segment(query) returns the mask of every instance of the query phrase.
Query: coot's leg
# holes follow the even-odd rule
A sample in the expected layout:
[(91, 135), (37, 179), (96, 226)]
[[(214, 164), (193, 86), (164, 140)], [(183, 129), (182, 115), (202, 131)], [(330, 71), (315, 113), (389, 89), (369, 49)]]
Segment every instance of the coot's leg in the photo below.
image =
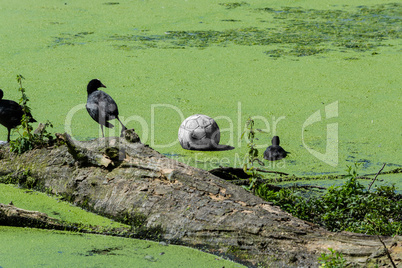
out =
[(101, 126), (102, 133), (102, 137), (104, 137), (104, 134), (103, 125), (99, 125)]
[(128, 130), (127, 129), (123, 124), (117, 116), (117, 119), (120, 123), (122, 126), (122, 133), (124, 130)]
[(10, 136), (11, 128), (8, 128), (8, 132), (7, 141), (9, 144), (10, 140)]

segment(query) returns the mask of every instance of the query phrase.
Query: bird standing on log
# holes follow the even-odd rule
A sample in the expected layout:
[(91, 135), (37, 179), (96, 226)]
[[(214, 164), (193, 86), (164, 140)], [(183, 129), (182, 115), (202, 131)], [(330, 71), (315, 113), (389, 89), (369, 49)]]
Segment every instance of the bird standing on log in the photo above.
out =
[(122, 132), (127, 129), (120, 120), (118, 116), (119, 114), (117, 105), (115, 101), (106, 93), (97, 89), (101, 87), (106, 88), (106, 86), (102, 84), (100, 80), (96, 79), (92, 79), (89, 83), (87, 87), (87, 92), (88, 94), (86, 108), (90, 116), (97, 122), (101, 125), (102, 137), (104, 137), (103, 125), (108, 128), (112, 128), (115, 126), (107, 121), (114, 119), (116, 119), (119, 121), (122, 126)]
[[(8, 129), (7, 142), (10, 142), (10, 135), (11, 129), (15, 128), (21, 124), (22, 117), (24, 114), (23, 107), (14, 101), (10, 100), (3, 100), (3, 92), (0, 88), (0, 124), (4, 126)], [(29, 118), (29, 122), (38, 122), (32, 117), (31, 113), (26, 114)]]

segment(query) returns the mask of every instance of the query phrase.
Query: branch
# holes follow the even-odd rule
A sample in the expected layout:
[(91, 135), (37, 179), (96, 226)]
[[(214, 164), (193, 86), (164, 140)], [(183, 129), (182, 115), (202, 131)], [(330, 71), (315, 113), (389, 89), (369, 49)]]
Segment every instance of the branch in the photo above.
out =
[[(391, 263), (394, 268), (398, 268), (397, 267), (392, 258), (390, 254), (388, 249), (385, 244), (382, 240), (378, 234), (377, 236), (378, 238), (382, 244), (385, 250), (385, 252)], [(385, 167), (385, 164), (384, 165)]]
[[(312, 188), (325, 190), (327, 189), (326, 187), (311, 185), (294, 185), (290, 187), (303, 188), (308, 189)], [(282, 187), (285, 188), (289, 188), (287, 187)]]
[(10, 226), (29, 227), (44, 228), (61, 230), (65, 229), (65, 226), (59, 222), (59, 220), (50, 217), (49, 218), (47, 214), (36, 211), (30, 211), (15, 207), (11, 201), (9, 205), (1, 204), (0, 202), (0, 224), (3, 225)]
[(276, 171), (270, 171), (257, 168), (256, 171), (262, 172), (265, 173), (272, 173), (282, 175), (286, 175), (286, 176), (290, 174), (282, 172)]
[(369, 186), (368, 190), (369, 192), (371, 187), (375, 181), (377, 177), (384, 168), (386, 165), (386, 163), (384, 163), (382, 167), (378, 172), (374, 178)]

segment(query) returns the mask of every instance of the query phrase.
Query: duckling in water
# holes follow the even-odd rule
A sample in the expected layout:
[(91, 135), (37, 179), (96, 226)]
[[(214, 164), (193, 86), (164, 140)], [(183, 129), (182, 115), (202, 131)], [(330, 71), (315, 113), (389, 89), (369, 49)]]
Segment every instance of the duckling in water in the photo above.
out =
[(279, 147), (280, 141), (280, 140), (278, 136), (274, 136), (272, 139), (272, 145), (267, 148), (264, 153), (264, 159), (271, 161), (279, 160), (286, 157), (289, 152), (286, 152), (280, 145)]
[[(0, 88), (0, 124), (6, 127), (8, 131), (7, 140), (7, 142), (10, 142), (10, 134), (11, 130), (21, 124), (21, 120), (24, 113), (22, 108), (19, 104), (14, 101), (10, 100), (3, 100), (3, 92)], [(32, 116), (30, 113), (26, 115), (28, 115), (30, 119), (29, 118), (29, 122), (37, 122)]]

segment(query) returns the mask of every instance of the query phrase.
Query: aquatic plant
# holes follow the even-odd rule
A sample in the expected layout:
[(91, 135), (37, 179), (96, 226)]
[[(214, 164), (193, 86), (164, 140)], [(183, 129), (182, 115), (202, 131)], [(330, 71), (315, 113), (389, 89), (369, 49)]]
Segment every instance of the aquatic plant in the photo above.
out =
[(223, 6), (227, 9), (234, 9), (242, 6), (246, 6), (250, 5), (246, 2), (242, 1), (243, 2), (239, 2), (223, 3), (219, 3), (219, 5)]
[(28, 105), (29, 99), (25, 93), (25, 89), (22, 85), (22, 80), (25, 78), (21, 75), (17, 75), (17, 81), (19, 85), (19, 91), (21, 92), (22, 96), (19, 101), (20, 106), (21, 106), (24, 113), (21, 120), (21, 125), (16, 128), (16, 131), (21, 135), (16, 140), (10, 141), (10, 150), (19, 154), (26, 152), (35, 148), (41, 148), (53, 143), (53, 138), (51, 134), (47, 132), (46, 127), (53, 127), (52, 122), (48, 121), (44, 124), (41, 125), (40, 131), (36, 132), (32, 132), (33, 128), (31, 125), (31, 109)]
[(255, 194), (266, 200), (274, 203), (299, 218), (316, 223), (331, 231), (346, 231), (376, 235), (402, 235), (402, 196), (396, 193), (395, 185), (383, 185), (379, 186), (373, 191), (366, 190), (364, 186), (357, 181), (358, 174), (356, 169), (358, 165), (348, 168), (350, 178), (341, 186), (330, 186), (325, 193), (321, 195), (312, 195), (309, 197), (305, 197), (298, 191), (294, 188), (275, 191), (271, 190), (266, 184), (261, 183), (255, 186)]
[[(257, 162), (261, 165), (265, 164), (260, 160), (258, 155), (259, 153), (253, 140), (259, 140), (256, 136), (256, 130), (254, 127), (255, 121), (251, 118), (249, 118), (246, 124), (247, 130), (244, 131), (241, 136), (241, 140), (246, 133), (248, 140), (247, 146), (249, 150), (246, 155), (247, 160), (243, 167), (244, 172), (250, 175), (249, 182), (249, 186), (242, 186), (249, 191), (254, 190), (256, 181), (261, 177), (253, 163)], [(257, 131), (261, 131), (258, 128)]]
[[(391, 46), (384, 41), (400, 39), (402, 35), (400, 28), (400, 12), (402, 5), (398, 3), (391, 3), (371, 6), (359, 6), (352, 9), (347, 8), (323, 10), (313, 9), (306, 9), (299, 7), (284, 7), (280, 9), (268, 8), (247, 8), (242, 12), (248, 12), (250, 16), (255, 16), (257, 21), (255, 25), (251, 27), (220, 30), (207, 29), (203, 30), (184, 30), (167, 31), (163, 34), (147, 34), (147, 31), (142, 31), (142, 34), (116, 34), (105, 39), (113, 43), (113, 47), (126, 51), (151, 48), (173, 49), (196, 48), (205, 48), (211, 46), (226, 46), (230, 45), (251, 46), (266, 46), (270, 48), (263, 53), (274, 59), (285, 56), (296, 57), (303, 57), (321, 54), (332, 51), (345, 52), (349, 51), (362, 52), (371, 51), (373, 55), (379, 54), (374, 50), (382, 46)], [(74, 34), (63, 34), (55, 38), (53, 47), (63, 45), (80, 45), (90, 42), (92, 32), (83, 32)], [(250, 5), (245, 2), (236, 2), (232, 3), (218, 3), (227, 9), (232, 10), (242, 6)], [(228, 22), (235, 22), (239, 20), (221, 20)], [(269, 27), (264, 26), (269, 22)]]
[(321, 265), (320, 267), (324, 267), (333, 268), (331, 267), (341, 268), (345, 267), (346, 263), (346, 261), (341, 253), (340, 253), (336, 251), (331, 248), (327, 248), (330, 252), (330, 254), (322, 253), (318, 260)]

